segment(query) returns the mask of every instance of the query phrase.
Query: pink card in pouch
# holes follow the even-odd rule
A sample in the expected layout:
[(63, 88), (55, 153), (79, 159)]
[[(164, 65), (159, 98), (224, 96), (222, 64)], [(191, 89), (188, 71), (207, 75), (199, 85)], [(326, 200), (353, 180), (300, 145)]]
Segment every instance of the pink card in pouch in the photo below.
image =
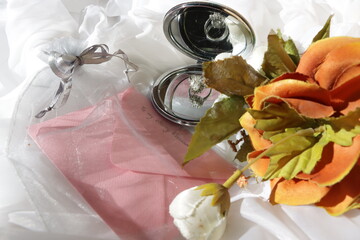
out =
[(211, 151), (182, 168), (181, 166), (191, 135), (186, 129), (163, 118), (155, 111), (147, 98), (135, 90), (130, 88), (117, 96), (106, 100), (101, 104), (93, 107), (75, 112), (31, 126), (29, 130), (29, 134), (48, 157), (83, 196), (86, 200), (113, 230), (124, 239), (173, 239), (178, 233), (168, 212), (168, 207), (173, 198), (180, 192), (188, 188), (210, 182), (222, 182), (231, 175), (234, 169), (230, 164)]

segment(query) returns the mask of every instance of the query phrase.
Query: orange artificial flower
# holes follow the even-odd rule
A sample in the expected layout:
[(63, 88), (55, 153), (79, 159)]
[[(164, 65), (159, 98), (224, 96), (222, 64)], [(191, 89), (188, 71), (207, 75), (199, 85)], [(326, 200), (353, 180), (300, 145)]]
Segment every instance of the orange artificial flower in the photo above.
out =
[[(255, 110), (261, 110), (264, 103), (271, 97), (277, 97), (287, 103), (301, 115), (312, 118), (340, 117), (360, 107), (360, 38), (342, 37), (333, 37), (317, 41), (310, 46), (302, 57), (295, 73), (287, 73), (273, 80), (268, 84), (256, 88), (251, 99), (251, 107)], [(360, 135), (356, 135), (351, 146), (341, 146), (331, 142), (324, 147), (320, 160), (309, 175), (301, 172), (289, 181), (282, 178), (271, 179), (272, 191), (269, 202), (292, 205), (314, 204), (327, 210), (330, 215), (339, 215), (351, 209), (360, 207)], [(260, 130), (253, 128), (256, 120), (247, 112), (240, 120), (241, 125), (248, 131), (255, 151), (249, 154), (248, 158), (252, 158), (273, 144), (268, 140), (264, 139)], [(255, 174), (263, 177), (269, 166), (269, 158), (264, 157), (251, 166)]]

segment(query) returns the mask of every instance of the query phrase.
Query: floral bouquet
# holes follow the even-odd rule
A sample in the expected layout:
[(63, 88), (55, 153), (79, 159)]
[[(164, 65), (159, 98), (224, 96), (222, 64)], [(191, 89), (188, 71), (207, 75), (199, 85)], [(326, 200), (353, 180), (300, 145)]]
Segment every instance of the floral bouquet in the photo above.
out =
[[(229, 188), (236, 182), (241, 186), (246, 184), (246, 179), (252, 177), (271, 182), (271, 192), (269, 200), (271, 204), (303, 205), (310, 204), (323, 208), (331, 215), (336, 216), (360, 207), (360, 128), (360, 38), (342, 37), (329, 37), (331, 16), (319, 33), (314, 37), (313, 42), (301, 57), (293, 41), (284, 39), (281, 33), (270, 33), (268, 37), (268, 48), (265, 54), (261, 70), (257, 71), (239, 56), (212, 62), (204, 63), (203, 68), (206, 85), (226, 95), (205, 114), (196, 128), (185, 157), (184, 165), (201, 155), (216, 144), (228, 138), (243, 129), (247, 132), (237, 142), (230, 142), (238, 160), (247, 163), (242, 169), (238, 169), (224, 184), (211, 183), (183, 191), (174, 199), (170, 206), (170, 213), (174, 218), (174, 222), (186, 239), (220, 239), (225, 230), (227, 214), (230, 204)], [(242, 143), (239, 151), (237, 144)]]

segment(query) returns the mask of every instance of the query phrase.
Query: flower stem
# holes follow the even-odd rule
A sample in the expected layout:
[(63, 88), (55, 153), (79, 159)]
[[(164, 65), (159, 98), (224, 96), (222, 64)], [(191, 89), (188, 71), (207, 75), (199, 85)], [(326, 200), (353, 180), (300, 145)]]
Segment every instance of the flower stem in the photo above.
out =
[(235, 171), (230, 177), (230, 178), (227, 179), (225, 183), (223, 183), (223, 186), (229, 189), (237, 180), (241, 175), (242, 175), (243, 171), (239, 169)]
[(260, 159), (265, 156), (274, 148), (278, 145), (286, 141), (290, 138), (296, 136), (300, 136), (300, 135), (304, 136), (308, 136), (314, 134), (314, 130), (311, 128), (307, 129), (304, 129), (300, 130), (293, 134), (282, 139), (268, 148), (260, 154), (255, 158), (248, 162), (248, 164), (246, 165), (241, 169), (236, 170), (224, 183), (223, 186), (229, 189), (238, 179), (243, 173), (245, 171), (249, 168)]

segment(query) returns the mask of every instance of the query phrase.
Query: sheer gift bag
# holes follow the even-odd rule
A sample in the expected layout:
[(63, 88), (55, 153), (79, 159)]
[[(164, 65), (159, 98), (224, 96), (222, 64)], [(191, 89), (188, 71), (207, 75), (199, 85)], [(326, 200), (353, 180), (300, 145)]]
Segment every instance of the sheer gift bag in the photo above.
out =
[[(139, 57), (136, 50), (129, 48), (129, 55), (140, 68), (136, 74), (130, 76), (131, 85), (123, 72), (130, 68), (122, 59), (115, 56), (109, 60), (100, 64), (86, 64), (76, 67), (71, 76), (71, 88), (69, 96), (66, 102), (66, 90), (69, 86), (63, 86), (63, 92), (52, 107), (61, 78), (48, 64), (48, 56), (53, 52), (75, 56), (80, 56), (83, 50), (97, 43), (108, 44), (110, 48), (109, 53), (115, 52), (117, 47), (123, 43), (126, 49), (128, 42), (124, 40), (115, 42), (111, 37), (121, 25), (113, 24), (109, 27), (100, 19), (102, 32), (112, 30), (113, 34), (100, 36), (99, 29), (94, 28), (93, 34), (82, 40), (70, 37), (62, 37), (46, 36), (47, 43), (29, 51), (34, 52), (44, 61), (37, 70), (27, 72), (27, 79), (24, 83), (15, 110), (11, 124), (7, 152), (8, 157), (14, 165), (34, 207), (35, 212), (17, 212), (11, 214), (13, 222), (33, 231), (90, 239), (174, 239), (180, 237), (168, 213), (168, 205), (175, 195), (184, 189), (212, 181), (222, 182), (233, 171), (233, 167), (211, 151), (189, 168), (182, 168), (181, 163), (191, 136), (187, 129), (171, 123), (159, 116), (144, 93), (149, 89), (154, 76), (168, 66), (157, 64), (158, 68), (149, 72), (145, 63), (156, 56)], [(83, 23), (92, 18), (98, 13), (105, 14), (100, 8), (91, 6), (83, 14)], [(173, 63), (185, 58), (181, 54), (171, 56)], [(159, 47), (155, 38), (149, 36), (149, 45), (153, 41), (155, 47)], [(170, 46), (163, 51), (164, 55), (174, 53)], [(38, 114), (46, 108), (45, 114)], [(29, 53), (27, 60), (32, 59)], [(62, 105), (63, 97), (66, 103)]]
[[(84, 198), (118, 235), (127, 239), (164, 239), (177, 234), (168, 213), (167, 207), (174, 196), (181, 190), (213, 180), (222, 181), (233, 170), (230, 165), (220, 164), (220, 158), (215, 153), (207, 153), (203, 158), (206, 162), (206, 168), (199, 159), (196, 165), (183, 169), (180, 165), (191, 135), (189, 131), (162, 118), (153, 108), (148, 98), (126, 83), (119, 87), (119, 77), (102, 71), (105, 66), (98, 66), (90, 70), (85, 69), (74, 76), (74, 81), (69, 99), (63, 107), (49, 112), (40, 120), (34, 117), (42, 108), (46, 98), (52, 97), (51, 73), (48, 68), (40, 71), (22, 95), (15, 114), (8, 152), (31, 197), (46, 228), (52, 228), (60, 232), (66, 232), (78, 225), (92, 224), (96, 221), (102, 221), (79, 199)], [(74, 186), (81, 196), (69, 186), (60, 184), (65, 178)], [(57, 168), (58, 172), (48, 163), (48, 159)], [(33, 100), (41, 96), (37, 102)]]
[[(103, 222), (101, 218), (85, 202), (82, 197), (65, 179), (63, 174), (49, 160), (28, 134), (28, 130), (31, 125), (51, 119), (69, 112), (88, 107), (98, 103), (104, 98), (115, 94), (127, 85), (123, 75), (115, 75), (114, 71), (106, 71), (106, 66), (96, 66), (89, 69), (79, 69), (75, 75), (71, 93), (67, 103), (62, 107), (50, 112), (41, 119), (35, 118), (36, 114), (46, 106), (52, 100), (61, 80), (47, 67), (43, 68), (34, 75), (29, 83), (25, 84), (20, 97), (17, 102), (10, 129), (7, 153), (25, 187), (36, 212), (28, 213), (15, 213), (10, 216), (13, 222), (31, 230), (79, 236), (103, 237), (116, 239), (115, 235)], [(63, 48), (71, 48), (69, 41), (62, 39)], [(120, 68), (124, 66), (121, 61)], [(89, 229), (86, 233), (83, 229)], [(101, 82), (100, 86), (97, 81)]]

